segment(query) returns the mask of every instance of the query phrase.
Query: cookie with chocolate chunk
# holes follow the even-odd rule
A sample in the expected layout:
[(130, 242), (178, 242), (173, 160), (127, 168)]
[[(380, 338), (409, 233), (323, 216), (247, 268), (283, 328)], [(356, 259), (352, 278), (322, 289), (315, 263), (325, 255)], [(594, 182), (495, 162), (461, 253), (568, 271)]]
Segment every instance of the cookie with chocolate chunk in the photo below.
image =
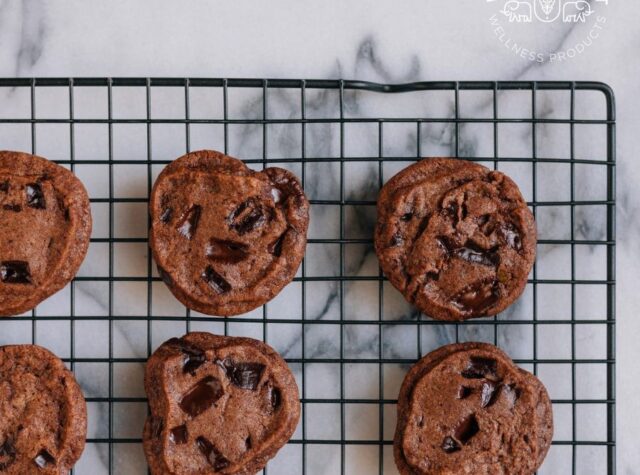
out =
[(247, 312), (271, 300), (293, 279), (304, 255), (309, 217), (309, 205), (299, 182), (290, 171), (274, 167), (258, 172), (251, 170), (241, 161), (214, 151), (205, 150), (187, 154), (168, 165), (156, 180), (150, 199), (151, 228), (150, 245), (161, 276), (174, 295), (187, 307), (208, 314), (226, 316)]
[(145, 425), (143, 437), (144, 449), (152, 474), (254, 474), (263, 468), (266, 464), (291, 437), (298, 423), (300, 412), (299, 393), (294, 377), (284, 360), (269, 346), (255, 339), (218, 336), (200, 331), (168, 340), (159, 347), (148, 360), (145, 375), (145, 389), (149, 398), (150, 414)]
[(84, 448), (87, 423), (86, 404), (79, 386), (62, 361), (49, 351), (36, 345), (13, 345), (0, 347), (0, 433), (0, 472), (4, 474), (67, 474), (79, 458)]
[(67, 169), (43, 158), (19, 152), (0, 151), (0, 258), (0, 316), (16, 315), (32, 309), (39, 303), (59, 290), (72, 280), (85, 257), (88, 248), (91, 232), (90, 202), (86, 191), (81, 182)]
[(452, 321), (498, 314), (514, 302), (523, 291), (535, 259), (536, 243), (536, 230), (533, 216), (515, 183), (506, 175), (471, 162), (448, 158), (432, 158), (423, 160), (404, 169), (388, 181), (381, 190), (377, 205), (378, 214), (375, 235), (375, 247), (382, 270), (393, 285), (418, 309), (435, 319)]
[(462, 473), (485, 475), (500, 473), (531, 475), (540, 467), (550, 446), (553, 433), (552, 407), (546, 389), (534, 375), (517, 367), (507, 355), (495, 346), (483, 343), (464, 343), (444, 346), (426, 355), (412, 367), (404, 379), (398, 398), (398, 419), (394, 441), (394, 455), (397, 467), (402, 475), (427, 475)]

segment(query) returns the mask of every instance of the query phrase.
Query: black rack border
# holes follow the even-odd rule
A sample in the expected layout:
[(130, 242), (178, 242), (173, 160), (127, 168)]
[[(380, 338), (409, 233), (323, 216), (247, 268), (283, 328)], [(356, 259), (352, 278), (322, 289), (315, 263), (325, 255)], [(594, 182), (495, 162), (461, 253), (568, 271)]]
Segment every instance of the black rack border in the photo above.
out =
[[(538, 363), (571, 363), (573, 396), (570, 400), (557, 401), (571, 404), (573, 408), (573, 436), (571, 441), (553, 441), (557, 444), (572, 446), (572, 474), (576, 473), (576, 447), (580, 445), (607, 446), (607, 474), (616, 474), (615, 323), (616, 264), (615, 259), (616, 235), (616, 119), (614, 92), (607, 84), (591, 81), (437, 81), (390, 84), (348, 80), (202, 78), (157, 77), (153, 78), (71, 78), (0, 78), (0, 88), (31, 88), (31, 117), (20, 119), (2, 118), (0, 123), (31, 123), (31, 153), (36, 153), (36, 123), (61, 123), (70, 125), (70, 160), (54, 160), (74, 167), (74, 123), (106, 123), (109, 129), (109, 160), (82, 160), (82, 164), (109, 164), (109, 198), (90, 200), (109, 204), (109, 239), (96, 238), (91, 241), (109, 243), (109, 278), (77, 277), (74, 281), (108, 281), (109, 288), (109, 358), (74, 358), (74, 322), (81, 320), (100, 320), (100, 317), (85, 317), (74, 314), (74, 284), (70, 290), (71, 301), (70, 316), (37, 316), (37, 310), (13, 320), (32, 320), (32, 342), (36, 342), (36, 322), (40, 320), (70, 320), (70, 358), (64, 359), (73, 367), (75, 362), (103, 362), (109, 364), (109, 398), (88, 398), (86, 400), (109, 403), (109, 437), (105, 439), (88, 439), (88, 442), (109, 444), (109, 472), (113, 473), (113, 445), (119, 443), (139, 443), (140, 439), (114, 438), (113, 433), (113, 402), (145, 402), (146, 398), (114, 398), (113, 393), (113, 362), (142, 362), (137, 358), (114, 358), (112, 326), (115, 320), (147, 320), (147, 351), (151, 352), (151, 320), (184, 320), (189, 328), (189, 322), (198, 319), (187, 312), (186, 316), (152, 317), (148, 305), (147, 317), (113, 316), (113, 284), (115, 280), (147, 282), (149, 305), (151, 282), (159, 280), (151, 276), (151, 261), (149, 257), (147, 278), (113, 278), (113, 246), (115, 242), (146, 242), (146, 238), (114, 239), (113, 204), (117, 202), (147, 202), (146, 198), (113, 198), (113, 165), (131, 163), (126, 160), (113, 160), (112, 124), (121, 123), (147, 123), (147, 160), (135, 160), (136, 164), (148, 164), (148, 188), (151, 184), (151, 164), (168, 163), (152, 159), (150, 125), (157, 123), (183, 123), (187, 130), (186, 139), (189, 150), (189, 125), (200, 123), (224, 124), (225, 152), (228, 146), (227, 125), (234, 123), (266, 124), (279, 123), (302, 123), (302, 152), (300, 157), (285, 159), (268, 159), (266, 154), (267, 132), (263, 131), (263, 158), (253, 163), (308, 162), (314, 160), (305, 156), (305, 124), (316, 122), (338, 123), (340, 127), (340, 158), (326, 159), (341, 163), (341, 195), (339, 200), (312, 200), (312, 204), (339, 204), (341, 209), (340, 240), (315, 239), (309, 242), (330, 242), (340, 244), (340, 276), (333, 279), (321, 278), (317, 280), (338, 280), (342, 291), (345, 282), (359, 279), (344, 275), (344, 243), (371, 241), (344, 238), (344, 205), (372, 205), (367, 201), (356, 202), (344, 199), (343, 168), (348, 160), (373, 161), (374, 157), (350, 159), (344, 156), (344, 124), (351, 122), (378, 122), (381, 132), (383, 122), (452, 122), (455, 126), (455, 150), (459, 151), (459, 125), (468, 122), (494, 124), (494, 139), (497, 135), (497, 123), (530, 123), (533, 131), (532, 156), (525, 158), (499, 157), (495, 139), (493, 157), (482, 157), (477, 160), (533, 162), (533, 202), (529, 203), (535, 212), (538, 206), (557, 204), (571, 207), (571, 239), (547, 241), (551, 243), (571, 245), (572, 279), (560, 282), (571, 284), (572, 292), (571, 320), (547, 321), (543, 323), (570, 323), (572, 328), (572, 358), (568, 360), (541, 360), (536, 357), (535, 332), (537, 323), (534, 297), (534, 319), (521, 322), (534, 325), (534, 356), (532, 360), (518, 360), (523, 363), (532, 363), (535, 369)], [(453, 91), (455, 95), (454, 116), (445, 118), (346, 118), (344, 112), (344, 93), (351, 90), (391, 93), (437, 90)], [(587, 400), (586, 403), (607, 404), (607, 441), (576, 441), (576, 404), (583, 402), (575, 398), (575, 366), (577, 362), (607, 364), (607, 396), (605, 400)], [(303, 438), (289, 442), (303, 445), (302, 460), (304, 473), (307, 443), (341, 445), (341, 473), (345, 473), (345, 447), (351, 443), (380, 446), (379, 473), (383, 472), (382, 450), (392, 442), (384, 439), (382, 423), (378, 441), (351, 441), (345, 438), (345, 402), (378, 403), (382, 421), (384, 405), (396, 401), (382, 399), (383, 378), (380, 378), (380, 400), (347, 400), (344, 396), (344, 364), (353, 361), (377, 362), (381, 373), (384, 358), (364, 360), (343, 358), (343, 325), (360, 323), (344, 319), (344, 292), (340, 295), (341, 359), (329, 361), (341, 364), (341, 398), (329, 401), (341, 404), (341, 440), (310, 440), (306, 438), (304, 411), (301, 421)], [(571, 201), (558, 203), (539, 203), (535, 201), (536, 186), (535, 163), (558, 162), (571, 164)], [(574, 165), (580, 163), (598, 164), (606, 167), (607, 183), (607, 200), (586, 202), (574, 200)], [(535, 136), (537, 123), (557, 123), (570, 125), (571, 154), (569, 159), (538, 158)], [(578, 241), (574, 239), (573, 220), (576, 204), (605, 205), (607, 212), (606, 241)], [(575, 124), (601, 124), (607, 127), (606, 160), (576, 160), (574, 153), (574, 128)], [(605, 320), (576, 320), (575, 315), (575, 286), (582, 283), (604, 285), (607, 289), (607, 316)], [(606, 245), (607, 253), (606, 281), (580, 281), (575, 279), (575, 245)], [(591, 360), (575, 359), (575, 325), (594, 322), (606, 326), (606, 359)], [(185, 88), (185, 119), (151, 119), (150, 89), (157, 86)], [(74, 119), (74, 87), (105, 86), (108, 91), (108, 117), (104, 119)], [(229, 88), (262, 88), (263, 119), (229, 119), (227, 115), (227, 92)], [(222, 88), (224, 100), (224, 118), (214, 120), (189, 118), (189, 91), (191, 87)], [(112, 88), (122, 86), (146, 88), (147, 117), (143, 119), (113, 119)], [(69, 119), (36, 119), (35, 90), (39, 87), (65, 87), (69, 89)], [(273, 88), (298, 89), (301, 95), (301, 117), (296, 119), (267, 119), (267, 90)], [(340, 91), (340, 118), (310, 119), (305, 117), (305, 90), (328, 89)], [(570, 119), (536, 118), (536, 92), (545, 90), (570, 91)], [(531, 118), (499, 118), (497, 114), (498, 91), (531, 90)], [(459, 92), (465, 90), (493, 91), (493, 117), (484, 119), (460, 117)], [(606, 99), (606, 119), (589, 120), (575, 118), (575, 91), (600, 91)], [(263, 309), (263, 331), (266, 339), (266, 322), (300, 323), (303, 329), (302, 358), (287, 361), (301, 364), (304, 375), (304, 325), (312, 323), (304, 315), (304, 282), (315, 280), (305, 276), (303, 263), (302, 292), (302, 314), (299, 320), (268, 318)], [(437, 322), (421, 318), (416, 322), (419, 334), (423, 325), (437, 325)], [(380, 132), (378, 164), (391, 160), (382, 155), (382, 136)], [(559, 282), (536, 279), (535, 270), (532, 281), (535, 293), (536, 284)], [(379, 319), (364, 322), (381, 326), (387, 321)], [(314, 402), (306, 397), (303, 383), (302, 402)], [(377, 280), (381, 287), (384, 280), (381, 272)], [(410, 363), (414, 362), (392, 359), (394, 363)], [(420, 159), (420, 147), (418, 143), (418, 155), (411, 159)], [(226, 320), (216, 317), (207, 318), (203, 320)]]

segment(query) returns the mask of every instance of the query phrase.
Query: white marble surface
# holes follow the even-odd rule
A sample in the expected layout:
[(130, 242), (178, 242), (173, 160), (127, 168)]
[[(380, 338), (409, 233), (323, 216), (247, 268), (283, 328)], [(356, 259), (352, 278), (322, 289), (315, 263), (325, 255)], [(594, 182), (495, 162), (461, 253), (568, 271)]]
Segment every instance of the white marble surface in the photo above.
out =
[[(259, 1), (18, 2), (0, 1), (0, 76), (123, 76), (337, 78), (390, 82), (425, 80), (594, 80), (607, 82), (616, 92), (618, 111), (618, 168), (617, 404), (618, 474), (640, 474), (640, 458), (635, 442), (640, 411), (637, 354), (640, 255), (637, 242), (640, 214), (637, 180), (640, 168), (633, 155), (640, 103), (637, 80), (640, 76), (638, 8), (631, 0), (591, 1), (595, 13), (607, 17), (598, 38), (583, 53), (564, 61), (532, 62), (512, 54), (499, 39), (488, 20), (500, 7), (484, 0), (336, 1)], [(383, 318), (390, 320), (380, 347), (375, 326), (349, 325), (344, 331), (345, 357), (411, 359), (418, 357), (415, 325), (392, 325), (393, 321), (415, 319), (415, 313), (385, 284)], [(75, 323), (75, 358), (103, 358), (109, 355), (108, 336), (108, 294), (104, 282), (77, 282), (75, 287), (76, 314), (98, 318)], [(345, 105), (350, 116), (451, 114), (452, 102), (445, 97), (419, 101), (400, 96), (379, 100), (360, 94), (347, 94)], [(581, 41), (593, 27), (594, 16), (584, 23), (525, 24), (517, 31), (502, 17), (502, 23), (530, 48), (558, 51)], [(83, 159), (105, 159), (106, 144), (104, 129), (77, 126), (75, 133), (76, 170), (94, 198), (108, 197), (104, 170), (80, 164)], [(378, 283), (365, 281), (344, 285), (345, 319), (372, 319), (378, 316)], [(113, 325), (115, 358), (147, 357), (147, 323), (122, 320)], [(308, 319), (337, 320), (340, 316), (335, 282), (306, 284), (306, 310)], [(306, 368), (306, 398), (339, 399), (339, 364), (309, 364)], [(313, 439), (340, 438), (340, 405), (309, 405), (306, 410), (306, 437)], [(377, 165), (356, 162), (345, 167), (346, 199), (374, 200), (378, 185)], [(345, 434), (348, 439), (377, 440), (379, 433), (377, 405), (346, 405)], [(345, 365), (345, 398), (379, 398), (378, 365)], [(305, 334), (305, 357), (339, 358), (337, 325), (308, 325)], [(537, 351), (540, 358), (570, 358), (570, 325), (539, 326)], [(146, 128), (142, 125), (114, 129), (114, 159), (146, 159)], [(146, 408), (144, 403), (132, 402), (113, 406), (114, 438), (138, 438)], [(118, 283), (112, 312), (121, 316), (146, 314), (146, 283)], [(338, 169), (307, 165), (305, 187), (312, 200), (339, 196)], [(145, 276), (148, 268), (145, 243), (116, 246), (114, 273), (120, 276)], [(121, 197), (145, 197), (147, 190), (147, 166), (126, 165), (115, 172), (114, 193)], [(529, 325), (504, 325), (497, 336), (499, 344), (518, 359), (530, 359), (534, 348)], [(115, 234), (119, 237), (146, 237), (144, 204), (116, 205)], [(307, 276), (339, 276), (337, 246), (309, 245), (306, 263)], [(567, 168), (538, 167), (538, 200), (567, 200)], [(36, 340), (66, 358), (70, 356), (69, 321), (37, 322)], [(75, 371), (88, 397), (103, 397), (109, 394), (108, 364), (77, 363)], [(117, 397), (142, 397), (142, 363), (115, 364), (113, 394)], [(340, 474), (340, 447), (316, 444), (307, 450), (307, 474)], [(268, 341), (290, 359), (303, 357), (300, 324), (269, 326)], [(262, 157), (262, 128), (248, 127), (230, 131), (229, 151), (239, 157)], [(544, 246), (539, 249), (539, 278), (568, 278), (569, 257), (562, 247)], [(153, 158), (165, 160), (184, 152), (184, 131), (170, 126), (153, 131)], [(350, 446), (345, 451), (345, 474), (378, 473), (378, 447)], [(337, 131), (329, 125), (307, 129), (307, 157), (338, 155)], [(567, 291), (556, 286), (539, 290), (538, 318), (567, 319)], [(576, 331), (576, 353), (581, 358), (604, 358), (602, 326), (580, 326)], [(37, 151), (53, 159), (68, 157), (68, 129), (41, 127)], [(492, 155), (492, 134), (480, 126), (469, 125), (461, 133), (461, 155)], [(114, 474), (146, 473), (138, 444), (118, 444), (113, 452)], [(377, 156), (377, 127), (351, 127), (344, 153)], [(437, 123), (422, 131), (423, 154), (452, 154), (451, 127)], [(348, 250), (344, 270), (350, 275), (377, 276), (377, 262), (369, 247), (361, 245)], [(605, 239), (604, 215), (599, 211), (576, 210), (576, 239)], [(415, 131), (399, 126), (385, 131), (385, 155), (415, 155)], [(269, 314), (297, 320), (302, 305), (300, 283), (293, 283), (268, 308)], [(541, 239), (567, 239), (567, 217), (562, 210), (544, 210), (537, 216)], [(277, 127), (270, 131), (269, 156), (299, 156), (299, 132)], [(336, 210), (315, 205), (309, 237), (339, 237)], [(230, 117), (259, 118), (262, 106), (258, 89), (230, 97)], [(136, 91), (114, 92), (114, 117), (145, 117), (145, 102)], [(108, 449), (102, 444), (89, 444), (75, 473), (107, 474)], [(370, 237), (373, 215), (371, 207), (347, 209), (346, 237)], [(578, 439), (603, 439), (604, 414), (577, 408)], [(158, 91), (151, 117), (181, 117), (182, 92)], [(566, 154), (567, 137), (550, 126), (539, 127), (539, 154)], [(500, 153), (528, 156), (531, 137), (527, 131), (515, 130), (500, 135)], [(595, 369), (577, 374), (579, 398), (603, 398), (604, 375)], [(106, 115), (104, 95), (79, 92), (74, 98), (76, 117)], [(53, 118), (68, 106), (68, 98), (56, 91), (39, 91), (37, 117)], [(422, 325), (421, 338), (423, 353), (455, 339), (454, 327)], [(603, 318), (606, 308), (600, 293), (580, 291), (575, 311), (584, 318)], [(576, 271), (585, 278), (603, 278), (601, 249), (585, 246)], [(299, 473), (300, 445), (290, 445), (270, 464), (269, 474)], [(28, 116), (28, 98), (16, 90), (1, 92), (1, 117)], [(577, 170), (578, 199), (602, 199), (601, 174)], [(159, 283), (153, 285), (153, 315), (182, 315), (184, 310)], [(295, 117), (299, 110), (298, 96), (276, 93), (269, 95), (269, 116)], [(336, 96), (308, 93), (307, 116), (336, 117)], [(95, 242), (80, 276), (105, 276), (109, 249)], [(537, 368), (555, 399), (571, 398), (566, 372)], [(107, 438), (108, 405), (90, 402), (89, 438)], [(31, 342), (31, 321), (3, 321), (0, 342)], [(578, 448), (577, 474), (603, 474), (599, 449)], [(553, 118), (568, 111), (567, 96), (540, 95), (538, 114)], [(383, 398), (394, 399), (406, 366), (391, 363), (384, 368)], [(185, 331), (185, 323), (167, 320), (152, 323), (152, 346)], [(30, 148), (29, 135), (22, 130), (0, 127), (0, 148)], [(542, 471), (546, 474), (565, 474), (572, 455), (556, 445)], [(69, 288), (39, 306), (38, 315), (69, 314)], [(486, 118), (493, 112), (485, 94), (462, 97), (469, 116)], [(262, 312), (253, 312), (256, 322), (229, 323), (229, 333), (263, 338)], [(192, 128), (191, 148), (222, 145), (219, 131)], [(528, 100), (517, 94), (500, 95), (501, 114), (523, 114)], [(530, 168), (506, 165), (500, 168), (516, 178), (527, 198), (532, 199)], [(556, 410), (556, 440), (571, 440), (571, 416), (566, 407)], [(531, 289), (501, 319), (531, 319)], [(493, 328), (479, 324), (460, 327), (460, 339), (493, 339)], [(95, 237), (108, 237), (106, 206), (94, 205)], [(602, 135), (584, 133), (579, 155), (602, 151)], [(213, 111), (214, 98), (191, 96), (192, 117)], [(384, 411), (384, 438), (391, 439), (395, 417), (391, 404)], [(192, 323), (191, 328), (224, 332), (223, 323)], [(601, 111), (594, 100), (584, 97), (584, 115)], [(386, 448), (383, 473), (396, 473)], [(292, 365), (300, 383), (303, 377), (299, 363)], [(385, 165), (384, 180), (398, 167)]]

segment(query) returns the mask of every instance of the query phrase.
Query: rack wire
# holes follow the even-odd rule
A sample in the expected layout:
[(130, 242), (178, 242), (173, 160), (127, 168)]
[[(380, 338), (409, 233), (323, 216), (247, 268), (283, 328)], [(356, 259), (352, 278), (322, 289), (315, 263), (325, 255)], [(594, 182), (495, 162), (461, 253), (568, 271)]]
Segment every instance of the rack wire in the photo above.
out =
[[(518, 364), (538, 373), (551, 392), (556, 428), (552, 449), (541, 473), (615, 473), (615, 96), (606, 84), (591, 82), (425, 82), (395, 85), (339, 80), (157, 78), (0, 78), (0, 139), (3, 147), (38, 153), (76, 171), (90, 192), (95, 224), (89, 255), (80, 273), (67, 288), (28, 314), (2, 321), (2, 342), (39, 343), (56, 351), (75, 372), (87, 397), (89, 416), (88, 446), (74, 473), (146, 473), (140, 435), (147, 408), (141, 378), (145, 359), (164, 339), (197, 329), (251, 336), (270, 342), (284, 355), (297, 376), (303, 405), (301, 423), (294, 437), (264, 471), (270, 475), (290, 473), (315, 474), (395, 473), (391, 450), (397, 390), (403, 374), (420, 356), (444, 343), (479, 339), (503, 346)], [(397, 169), (437, 152), (478, 161), (512, 175), (522, 188), (539, 224), (539, 256), (522, 299), (503, 315), (453, 324), (434, 321), (405, 307), (371, 259), (376, 191)], [(311, 199), (312, 219), (307, 255), (297, 276), (279, 298), (254, 312), (228, 320), (187, 311), (167, 295), (146, 249), (146, 202), (155, 176), (166, 163), (188, 150), (208, 147), (243, 158), (251, 167), (284, 166), (299, 174)], [(561, 134), (565, 151), (552, 149)], [(562, 184), (567, 194), (554, 195)], [(366, 190), (351, 190), (365, 183)]]

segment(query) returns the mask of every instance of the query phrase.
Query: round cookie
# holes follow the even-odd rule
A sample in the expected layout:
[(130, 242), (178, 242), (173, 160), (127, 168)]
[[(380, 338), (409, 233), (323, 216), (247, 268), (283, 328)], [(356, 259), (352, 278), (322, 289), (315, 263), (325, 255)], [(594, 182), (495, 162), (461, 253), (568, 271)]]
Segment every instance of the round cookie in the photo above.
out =
[(12, 345), (0, 347), (0, 433), (0, 472), (7, 475), (38, 474), (67, 474), (79, 458), (84, 448), (87, 426), (86, 404), (79, 386), (73, 376), (60, 359), (47, 350), (36, 345)]
[(159, 347), (148, 360), (145, 375), (145, 389), (149, 398), (150, 412), (144, 428), (143, 441), (146, 457), (153, 475), (172, 473), (201, 475), (222, 473), (249, 475), (260, 471), (293, 434), (300, 416), (299, 394), (295, 380), (285, 361), (269, 346), (255, 339), (218, 336), (201, 331), (168, 340)]
[(540, 467), (552, 442), (553, 428), (552, 406), (546, 389), (534, 375), (517, 367), (507, 355), (496, 347), (485, 343), (464, 343), (444, 346), (426, 355), (413, 366), (404, 379), (398, 398), (398, 420), (394, 440), (394, 455), (397, 467), (402, 475), (427, 475), (468, 473), (481, 475), (508, 474), (531, 475)]
[(205, 150), (187, 154), (169, 164), (155, 182), (150, 200), (151, 227), (150, 245), (161, 276), (174, 295), (187, 307), (207, 314), (226, 316), (244, 313), (262, 305), (274, 297), (293, 279), (304, 255), (309, 217), (309, 204), (296, 177), (287, 170), (279, 168), (267, 168), (261, 172), (252, 171), (241, 161), (214, 151)]
[(509, 306), (523, 291), (535, 259), (536, 243), (536, 230), (533, 216), (515, 183), (504, 174), (467, 161), (448, 158), (425, 159), (406, 168), (389, 180), (381, 190), (377, 205), (378, 214), (375, 235), (375, 248), (383, 271), (392, 284), (418, 309), (435, 319), (452, 321), (497, 314)]
[(39, 303), (65, 286), (75, 275), (87, 252), (92, 228), (89, 197), (81, 182), (68, 170), (43, 158), (19, 152), (1, 151), (0, 156), (0, 264), (0, 316), (16, 315), (32, 309)]

